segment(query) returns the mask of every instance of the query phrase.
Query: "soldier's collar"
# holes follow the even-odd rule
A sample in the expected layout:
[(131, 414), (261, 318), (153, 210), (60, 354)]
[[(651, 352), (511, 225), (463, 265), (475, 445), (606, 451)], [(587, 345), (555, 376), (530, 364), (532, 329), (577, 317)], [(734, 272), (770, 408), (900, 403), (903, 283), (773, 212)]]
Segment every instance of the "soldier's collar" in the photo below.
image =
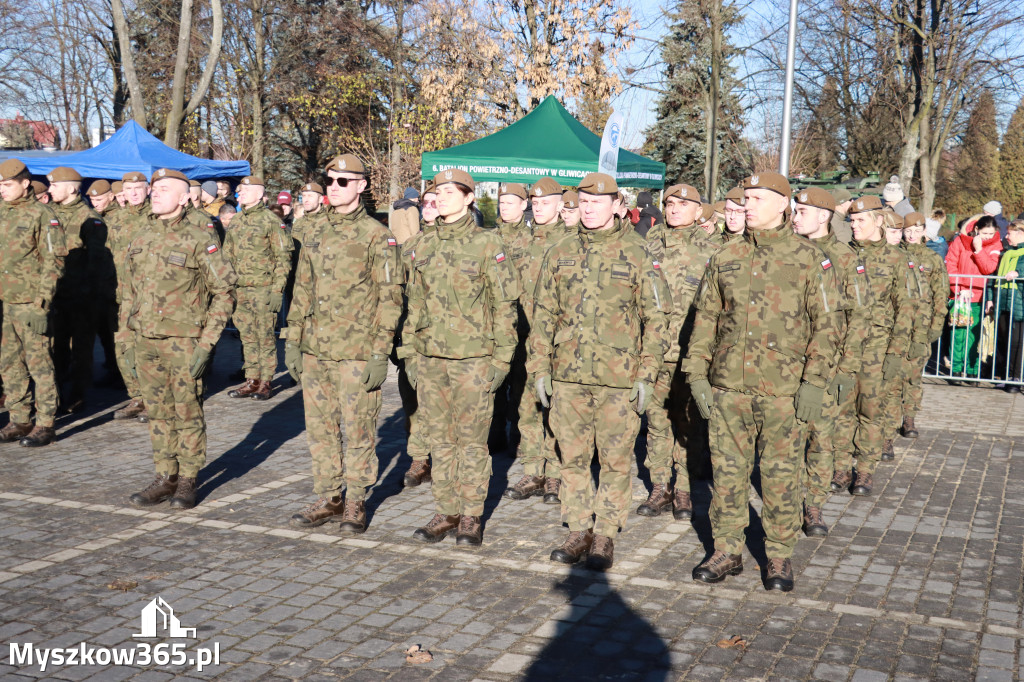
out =
[(598, 230), (592, 230), (584, 227), (582, 221), (579, 223), (579, 232), (581, 239), (585, 242), (601, 242), (606, 241), (622, 234), (624, 229), (621, 219), (615, 219), (611, 228)]
[(354, 221), (366, 215), (365, 209), (362, 203), (358, 203), (355, 209), (348, 213), (340, 213), (333, 207), (327, 212), (333, 223), (344, 223)]
[(467, 212), (465, 216), (453, 223), (445, 223), (441, 217), (438, 217), (435, 223), (438, 236), (444, 240), (462, 238), (476, 229), (475, 219), (472, 213)]
[(794, 235), (790, 221), (786, 220), (780, 226), (763, 230), (747, 230), (745, 233), (745, 238), (756, 246), (761, 246), (780, 242)]
[(871, 249), (876, 248), (881, 248), (882, 246), (888, 244), (884, 237), (883, 237), (876, 241), (867, 240), (863, 241), (854, 240), (854, 242), (858, 247)]

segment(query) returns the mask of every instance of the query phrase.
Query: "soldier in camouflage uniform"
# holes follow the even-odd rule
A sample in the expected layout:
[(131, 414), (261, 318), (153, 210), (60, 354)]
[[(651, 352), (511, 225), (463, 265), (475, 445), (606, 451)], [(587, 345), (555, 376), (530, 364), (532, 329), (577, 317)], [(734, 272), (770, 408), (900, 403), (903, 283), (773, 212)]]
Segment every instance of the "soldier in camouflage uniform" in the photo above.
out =
[(567, 228), (574, 229), (578, 226), (580, 219), (580, 210), (578, 194), (572, 190), (567, 190), (562, 194), (563, 208), (560, 215)]
[(840, 330), (840, 343), (835, 361), (836, 373), (826, 393), (821, 418), (810, 421), (806, 461), (806, 491), (804, 497), (803, 531), (809, 536), (826, 536), (829, 531), (821, 510), (829, 495), (831, 478), (834, 470), (833, 434), (836, 423), (842, 413), (854, 414), (856, 410), (854, 390), (861, 360), (861, 348), (866, 338), (870, 321), (865, 303), (866, 292), (861, 291), (856, 271), (857, 259), (849, 245), (839, 242), (829, 229), (835, 203), (834, 198), (826, 190), (811, 187), (796, 194), (792, 224), (796, 233), (813, 241), (828, 257), (845, 300), (845, 314), (839, 316)]
[[(91, 302), (94, 329), (103, 349), (106, 358), (105, 367), (109, 369), (116, 368), (116, 345), (113, 338), (117, 328), (117, 307), (116, 300), (117, 278), (113, 257), (107, 246), (105, 217), (119, 207), (115, 199), (109, 182), (105, 180), (96, 180), (91, 183), (87, 192), (88, 201), (104, 221), (104, 240), (96, 256), (95, 265), (94, 295)], [(119, 372), (110, 372), (107, 379), (113, 378), (116, 386), (120, 381)]]
[(152, 506), (170, 498), (171, 509), (190, 509), (196, 505), (197, 476), (206, 461), (206, 429), (200, 380), (232, 309), (235, 275), (204, 220), (186, 208), (189, 201), (188, 178), (176, 171), (161, 168), (153, 174), (152, 211), (138, 228), (129, 245), (121, 283), (119, 341), (130, 334), (135, 337), (124, 362), (136, 373), (148, 411), (156, 477), (148, 487), (130, 497), (130, 503), (137, 507)]
[(742, 549), (749, 516), (750, 479), (756, 454), (760, 453), (762, 515), (767, 559), (765, 589), (791, 591), (794, 584), (791, 557), (801, 525), (802, 490), (801, 485), (808, 422), (820, 418), (825, 393), (834, 372), (842, 302), (831, 263), (819, 247), (795, 235), (785, 215), (791, 198), (788, 180), (777, 173), (761, 173), (745, 179), (746, 238), (730, 242), (711, 258), (697, 298), (695, 321), (687, 356), (682, 364), (695, 401), (709, 423), (714, 485), (710, 514), (715, 552), (693, 570), (693, 580), (714, 583), (742, 572)]
[(295, 253), (301, 248), (304, 226), (310, 222), (313, 217), (323, 211), (323, 205), (322, 200), (324, 193), (323, 187), (319, 183), (311, 182), (303, 186), (300, 191), (300, 197), (303, 210), (302, 216), (293, 221), (291, 234)]
[[(563, 238), (548, 250), (539, 274), (529, 344), (528, 370), (535, 381), (538, 401), (551, 408), (550, 423), (562, 453), (562, 517), (570, 532), (562, 546), (551, 553), (551, 560), (571, 565), (586, 556), (588, 567), (603, 571), (613, 565), (614, 539), (627, 520), (631, 495), (631, 467), (634, 443), (663, 360), (667, 317), (672, 310), (672, 297), (642, 238), (615, 215), (620, 206), (616, 181), (606, 174), (589, 173), (578, 187), (582, 219), (577, 234)], [(590, 467), (596, 445), (600, 469), (596, 493)]]
[(265, 190), (263, 179), (257, 176), (247, 176), (241, 180), (238, 189), (240, 210), (231, 221), (231, 229), (225, 236), (224, 253), (236, 273), (236, 306), (232, 318), (238, 330), (243, 350), (245, 385), (228, 392), (228, 397), (267, 400), (272, 396), (271, 382), (277, 367), (277, 352), (274, 332), (276, 316), (281, 309), (284, 291), (291, 266), (291, 239), (287, 233), (287, 226), (262, 203)]
[[(54, 426), (58, 397), (50, 348), (48, 315), (68, 252), (63, 229), (51, 209), (37, 201), (32, 193), (28, 170), (19, 159), (10, 159), (0, 164), (0, 228), (0, 295), (3, 304), (3, 326), (0, 335), (0, 370), (11, 421), (0, 430), (0, 442), (20, 441), (21, 445), (31, 447), (47, 445), (55, 440)], [(34, 407), (36, 414), (34, 429), (30, 418)], [(30, 381), (35, 385), (35, 401), (30, 390)]]
[[(648, 408), (647, 465), (650, 472), (652, 487), (649, 497), (636, 511), (643, 516), (657, 516), (670, 509), (676, 519), (691, 518), (692, 510), (687, 462), (688, 452), (701, 453), (706, 442), (706, 430), (678, 367), (682, 349), (688, 345), (693, 321), (692, 304), (708, 261), (720, 245), (710, 242), (706, 233), (697, 227), (696, 219), (702, 208), (698, 190), (689, 185), (677, 184), (666, 189), (664, 222), (654, 226), (647, 234), (648, 247), (660, 267), (672, 296), (672, 313), (668, 316), (665, 357), (655, 384), (651, 403)], [(673, 469), (676, 475), (675, 489), (672, 484)]]
[(941, 337), (947, 313), (949, 279), (944, 259), (924, 244), (925, 217), (920, 213), (912, 212), (904, 217), (903, 237), (905, 250), (917, 266), (917, 278), (920, 300), (919, 315), (914, 322), (913, 342), (908, 351), (902, 399), (903, 413), (901, 435), (908, 438), (915, 438), (919, 435), (913, 420), (920, 409), (923, 396), (922, 375), (932, 351), (932, 345)]
[(521, 293), (518, 277), (497, 233), (477, 229), (470, 207), (473, 203), (475, 184), (470, 174), (451, 168), (433, 178), (439, 213), (436, 232), (423, 238), (408, 287), (408, 313), (402, 333), (402, 354), (411, 385), (431, 400), (420, 402), (421, 417), (428, 436), (432, 461), (432, 487), (436, 512), (428, 523), (414, 532), (415, 539), (436, 543), (455, 530), (457, 544), (478, 545), (482, 542), (482, 516), (492, 467), (486, 444), (494, 395), (507, 376), (516, 345), (517, 301)]
[[(403, 268), (396, 239), (382, 224), (370, 217), (359, 198), (367, 186), (366, 171), (360, 159), (344, 153), (326, 166), (328, 209), (312, 217), (304, 227), (299, 266), (286, 330), (286, 364), (296, 381), (301, 378), (306, 421), (317, 500), (290, 518), (293, 525), (314, 528), (340, 515), (342, 533), (363, 533), (366, 528), (366, 492), (377, 481), (378, 463), (375, 447), (377, 420), (383, 402), (380, 387), (386, 378), (388, 361), (402, 309)], [(347, 444), (342, 443), (342, 423)]]
[[(856, 384), (856, 412), (841, 412), (834, 431), (834, 473), (830, 487), (835, 493), (850, 489), (853, 495), (869, 495), (872, 489), (874, 472), (884, 447), (885, 389), (887, 382), (897, 382), (902, 375), (904, 360), (910, 345), (914, 315), (913, 301), (908, 298), (908, 260), (895, 248), (887, 244), (883, 234), (882, 206), (879, 197), (869, 195), (852, 202), (849, 213), (854, 240), (851, 244), (857, 258), (855, 281), (859, 290), (864, 292), (870, 323), (862, 349), (862, 361)], [(856, 480), (852, 474), (854, 451), (856, 451)]]
[(54, 298), (53, 313), (53, 354), (58, 386), (67, 378), (70, 368), (71, 386), (70, 396), (61, 404), (67, 412), (78, 412), (85, 408), (85, 393), (92, 382), (93, 348), (95, 340), (93, 314), (93, 300), (101, 294), (98, 288), (106, 238), (106, 227), (99, 215), (83, 201), (80, 193), (82, 178), (73, 168), (59, 167), (47, 174), (53, 201), (50, 205), (64, 229), (68, 255), (65, 260), (65, 269)]
[[(147, 223), (150, 212), (149, 193), (150, 189), (146, 176), (139, 172), (130, 172), (123, 175), (122, 188), (126, 203), (107, 220), (107, 249), (111, 255), (115, 267), (117, 279), (116, 301), (119, 308), (119, 321), (123, 318), (120, 314), (121, 298), (129, 245), (139, 229)], [(129, 404), (114, 412), (114, 419), (135, 419), (144, 424), (149, 420), (134, 367), (126, 361), (127, 356), (134, 357), (134, 335), (121, 328), (119, 322), (116, 345), (118, 366), (129, 397)]]
[(724, 242), (728, 242), (741, 239), (745, 229), (744, 195), (742, 187), (738, 186), (729, 191), (726, 195), (724, 208), (725, 228), (723, 235)]
[[(560, 216), (563, 205), (562, 188), (552, 177), (540, 178), (530, 189), (533, 205), (534, 224), (532, 233), (513, 241), (506, 242), (520, 276), (523, 292), (520, 298), (520, 307), (522, 312), (520, 334), (524, 348), (532, 331), (535, 306), (535, 294), (544, 256), (554, 244), (567, 237), (576, 235), (579, 229), (566, 227)], [(555, 437), (550, 428), (550, 415), (532, 391), (524, 395), (520, 407), (520, 430), (522, 434), (518, 455), (523, 465), (524, 476), (504, 493), (507, 498), (519, 500), (542, 494), (545, 504), (558, 504), (560, 500), (560, 458)], [(537, 377), (529, 374), (525, 382), (531, 387), (535, 385)]]

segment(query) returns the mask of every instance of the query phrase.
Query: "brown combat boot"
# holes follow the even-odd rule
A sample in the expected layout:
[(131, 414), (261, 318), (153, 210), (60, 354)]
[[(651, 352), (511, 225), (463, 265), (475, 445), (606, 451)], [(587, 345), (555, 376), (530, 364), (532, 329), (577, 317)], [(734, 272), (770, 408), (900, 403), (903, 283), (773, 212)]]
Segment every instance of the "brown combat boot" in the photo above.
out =
[(891, 439), (884, 442), (883, 450), (880, 459), (883, 461), (892, 461), (895, 455), (894, 451), (893, 442)]
[(809, 506), (805, 508), (803, 524), (803, 530), (806, 536), (811, 537), (823, 537), (828, 535), (828, 528), (823, 519), (821, 508)]
[(673, 500), (672, 489), (668, 484), (654, 484), (647, 500), (637, 508), (637, 513), (642, 516), (651, 517), (659, 516), (662, 512), (667, 511), (672, 508)]
[(608, 569), (613, 565), (614, 546), (613, 538), (595, 534), (585, 565), (589, 569), (597, 571), (604, 571)]
[(366, 516), (365, 501), (361, 501), (345, 502), (339, 530), (344, 533), (362, 534), (366, 529)]
[(136, 399), (129, 402), (129, 404), (122, 408), (114, 412), (113, 417), (115, 420), (136, 419), (139, 415), (145, 411), (144, 402), (140, 399)]
[(142, 491), (134, 494), (129, 498), (129, 502), (136, 507), (148, 507), (158, 504), (171, 498), (174, 494), (177, 488), (179, 479), (178, 475), (173, 475), (169, 476), (159, 476)]
[(716, 583), (720, 582), (730, 575), (738, 575), (743, 571), (742, 554), (729, 554), (716, 550), (709, 559), (695, 567), (692, 572), (692, 580), (708, 583)]
[(687, 490), (676, 489), (673, 498), (673, 516), (675, 520), (683, 520), (692, 518), (692, 502), (690, 494)]
[(858, 472), (853, 486), (851, 489), (851, 494), (857, 496), (865, 496), (870, 495), (872, 488), (872, 474), (863, 474)]
[(544, 493), (543, 502), (546, 504), (560, 504), (560, 491), (561, 483), (560, 478), (551, 477), (547, 477), (544, 487)]
[(594, 541), (594, 535), (591, 529), (584, 531), (571, 531), (563, 544), (558, 548), (552, 551), (550, 558), (551, 561), (572, 565), (587, 556)]
[(269, 400), (272, 396), (272, 387), (270, 381), (259, 381), (257, 384), (257, 389), (251, 396), (252, 400), (263, 401)]
[(460, 525), (461, 515), (447, 515), (435, 513), (426, 526), (417, 529), (413, 535), (414, 539), (430, 543), (435, 543), (444, 539), (448, 534)]
[(246, 379), (244, 384), (240, 387), (232, 390), (228, 392), (228, 396), (232, 398), (245, 398), (253, 396), (259, 390), (260, 382), (258, 379)]
[(143, 403), (143, 410), (136, 415), (135, 420), (139, 423), (148, 423), (149, 421), (148, 410)]
[(191, 509), (196, 506), (197, 486), (197, 477), (180, 477), (174, 495), (170, 501), (169, 507), (173, 509), (184, 510)]
[(294, 515), (290, 519), (290, 525), (306, 528), (318, 527), (326, 523), (334, 517), (343, 514), (343, 505), (341, 495), (328, 498), (321, 498)]
[(853, 474), (848, 470), (843, 471), (835, 471), (830, 484), (831, 490), (834, 492), (843, 492), (849, 490), (851, 484), (853, 479)]
[(794, 586), (794, 581), (791, 560), (788, 558), (770, 558), (766, 570), (765, 589), (769, 591), (775, 590), (779, 591), (788, 592), (792, 590)]
[(0, 442), (7, 443), (17, 441), (31, 433), (33, 430), (33, 423), (17, 423), (12, 421), (0, 429)]
[(504, 496), (509, 499), (518, 500), (528, 499), (530, 497), (544, 494), (545, 477), (524, 475), (516, 484), (505, 491)]
[(20, 440), (20, 445), (26, 447), (39, 447), (47, 445), (55, 441), (56, 437), (55, 429), (51, 427), (36, 426), (29, 434)]
[(405, 487), (415, 487), (423, 483), (431, 480), (431, 464), (429, 460), (414, 460), (405, 475), (403, 481)]
[(456, 545), (480, 546), (482, 543), (482, 522), (480, 516), (476, 516), (462, 515), (459, 524), (456, 535)]
[(910, 439), (919, 437), (919, 433), (914, 422), (914, 417), (904, 416), (900, 431), (902, 436)]

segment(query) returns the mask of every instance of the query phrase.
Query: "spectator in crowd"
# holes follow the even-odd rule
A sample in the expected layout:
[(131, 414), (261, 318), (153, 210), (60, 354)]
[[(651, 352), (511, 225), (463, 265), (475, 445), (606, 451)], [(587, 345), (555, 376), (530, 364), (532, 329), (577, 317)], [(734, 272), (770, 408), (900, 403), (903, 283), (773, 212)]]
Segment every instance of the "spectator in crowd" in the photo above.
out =
[(978, 347), (981, 318), (981, 304), (986, 288), (986, 276), (997, 272), (1002, 246), (993, 216), (982, 215), (971, 217), (962, 223), (960, 233), (950, 246), (945, 260), (951, 283), (952, 346), (950, 350), (953, 376), (978, 377), (980, 367)]
[(639, 235), (646, 238), (648, 231), (655, 225), (663, 222), (662, 214), (655, 204), (651, 192), (643, 191), (638, 194), (637, 199), (636, 208), (630, 212), (630, 219)]
[(883, 198), (885, 205), (891, 207), (901, 218), (916, 210), (905, 196), (899, 181), (899, 176), (893, 175), (883, 189)]
[[(987, 312), (995, 309), (997, 320), (997, 331), (995, 352), (994, 375), (1009, 382), (1019, 382), (1022, 378), (1022, 348), (1024, 344), (1024, 288), (1019, 285), (1024, 273), (1024, 263), (1019, 262), (1024, 255), (1024, 220), (1016, 220), (1008, 224), (1006, 246), (1001, 255), (996, 273), (999, 279), (992, 282)], [(1020, 385), (1004, 384), (1003, 389), (1010, 393), (1020, 392)]]
[(932, 216), (925, 221), (925, 243), (927, 247), (944, 259), (948, 251), (949, 246), (945, 238), (939, 234), (945, 219), (945, 213), (940, 209), (933, 211)]
[(290, 191), (282, 190), (277, 197), (277, 205), (281, 207), (283, 215), (289, 223), (291, 222), (292, 210), (292, 196)]
[(1000, 202), (993, 200), (986, 203), (983, 207), (984, 214), (993, 217), (1000, 234), (1001, 239), (1006, 239), (1009, 222), (1004, 216), (1002, 212), (1002, 207)]
[(206, 180), (201, 185), (201, 197), (202, 207), (210, 216), (217, 216), (220, 208), (226, 202), (218, 196), (219, 182), (212, 180)]
[(420, 194), (415, 188), (409, 187), (403, 192), (403, 197), (393, 204), (391, 216), (389, 222), (389, 227), (399, 245), (403, 244), (420, 231), (420, 213), (419, 204)]
[(836, 208), (833, 214), (830, 224), (830, 229), (838, 241), (845, 244), (849, 243), (852, 239), (852, 230), (849, 222), (847, 216), (852, 200), (852, 194), (845, 188), (839, 187), (834, 189), (831, 193), (836, 203)]

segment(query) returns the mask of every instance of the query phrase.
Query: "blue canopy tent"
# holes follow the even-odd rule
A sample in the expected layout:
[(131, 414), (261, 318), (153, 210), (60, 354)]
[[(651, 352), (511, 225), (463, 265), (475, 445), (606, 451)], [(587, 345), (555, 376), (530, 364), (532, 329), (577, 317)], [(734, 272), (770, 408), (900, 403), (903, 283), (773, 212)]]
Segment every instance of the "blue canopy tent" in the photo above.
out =
[(129, 121), (100, 145), (84, 151), (45, 158), (35, 157), (27, 154), (22, 156), (17, 152), (10, 153), (9, 157), (22, 159), (32, 175), (44, 175), (57, 167), (72, 167), (85, 178), (120, 179), (126, 172), (139, 171), (150, 177), (156, 169), (167, 168), (179, 171), (194, 180), (245, 176), (251, 173), (248, 161), (215, 161), (192, 156), (170, 148), (135, 122)]

